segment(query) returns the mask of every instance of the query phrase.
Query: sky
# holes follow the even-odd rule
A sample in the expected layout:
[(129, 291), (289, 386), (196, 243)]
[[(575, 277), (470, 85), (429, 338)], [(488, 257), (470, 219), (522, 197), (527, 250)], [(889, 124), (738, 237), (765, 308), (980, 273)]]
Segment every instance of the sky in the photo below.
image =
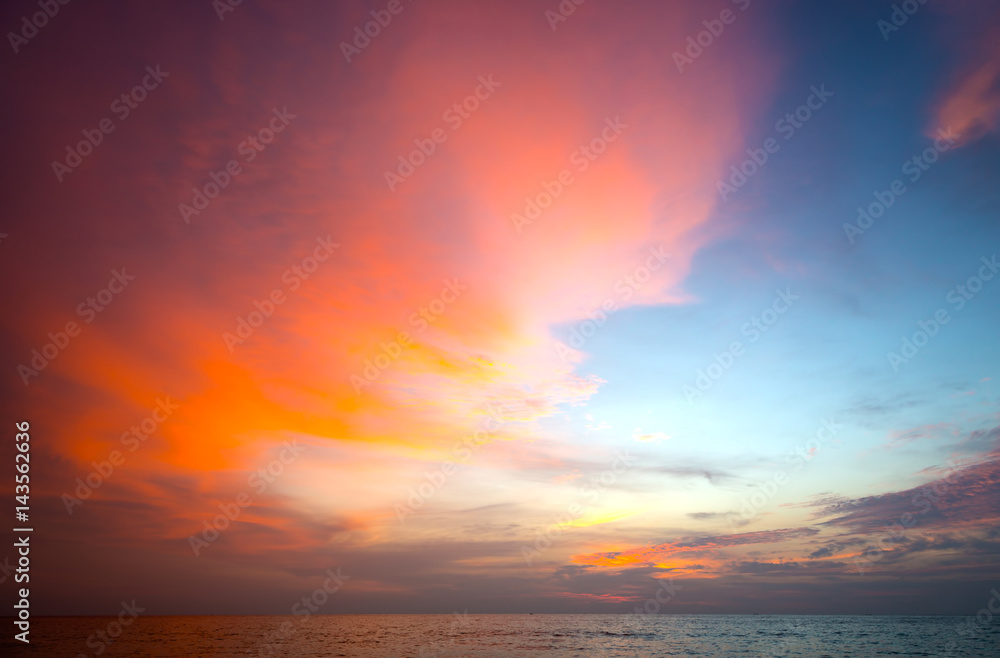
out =
[[(9, 436), (30, 423), (31, 597), (36, 614), (114, 614), (132, 598), (153, 614), (285, 614), (335, 574), (341, 585), (322, 613), (625, 612), (666, 597), (660, 613), (975, 614), (1000, 583), (999, 228), (1000, 16), (993, 2), (803, 2), (751, 0), (692, 2), (479, 2), (412, 0), (327, 3), (217, 2), (66, 4), (32, 26), (36, 3), (6, 2), (0, 15), (10, 50), (0, 58), (4, 91), (0, 270), (3, 280), (1, 411)], [(13, 599), (14, 533), (6, 531), (3, 596)], [(4, 463), (15, 464), (15, 442), (5, 441)]]

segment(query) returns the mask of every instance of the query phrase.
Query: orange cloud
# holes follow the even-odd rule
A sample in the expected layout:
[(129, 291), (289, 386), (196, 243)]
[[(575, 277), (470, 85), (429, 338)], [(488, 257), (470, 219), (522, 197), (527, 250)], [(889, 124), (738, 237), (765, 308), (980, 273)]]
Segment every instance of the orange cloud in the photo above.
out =
[(930, 132), (936, 131), (937, 126), (949, 127), (960, 136), (959, 143), (964, 144), (975, 140), (990, 132), (995, 132), (1000, 124), (1000, 30), (994, 29), (983, 37), (977, 60), (958, 75), (958, 80), (945, 97), (937, 112), (937, 125)]
[[(109, 246), (128, 236), (137, 279), (32, 386), (41, 410), (66, 386), (81, 392), (52, 418), (52, 450), (66, 460), (67, 483), (119, 444), (119, 436), (165, 394), (180, 407), (89, 501), (122, 504), (139, 492), (161, 509), (146, 536), (175, 539), (193, 531), (217, 502), (229, 500), (276, 446), (293, 434), (359, 451), (316, 452), (298, 477), (275, 485), (282, 496), (315, 514), (335, 514), (342, 525), (377, 533), (397, 489), (366, 487), (364, 500), (339, 501), (328, 479), (367, 461), (372, 483), (398, 482), (414, 471), (399, 463), (436, 461), (502, 406), (503, 426), (488, 437), (512, 445), (540, 437), (543, 420), (595, 396), (604, 380), (577, 372), (586, 347), (566, 360), (551, 332), (555, 325), (580, 319), (612, 298), (618, 306), (675, 303), (689, 298), (682, 285), (696, 251), (710, 238), (706, 226), (716, 201), (715, 180), (743, 145), (742, 133), (772, 82), (774, 64), (749, 51), (738, 69), (699, 61), (700, 71), (679, 76), (667, 52), (652, 54), (649, 43), (682, 43), (703, 16), (681, 5), (594, 8), (554, 34), (535, 4), (514, 2), (502, 11), (456, 1), (410, 10), (348, 66), (335, 39), (304, 39), (294, 31), (273, 31), (282, 46), (324, 66), (304, 73), (262, 54), (250, 31), (225, 29), (206, 56), (204, 81), (178, 71), (171, 80), (184, 108), (148, 105), (149, 124), (130, 123), (144, 152), (157, 153), (157, 174), (137, 172), (132, 151), (117, 151), (123, 139), (102, 146), (106, 164), (76, 171), (64, 189), (86, 196), (95, 238), (89, 259), (118, 262), (120, 254)], [(276, 105), (297, 116), (189, 225), (175, 209), (230, 158), (249, 132), (258, 130)], [(92, 285), (56, 279), (68, 298), (48, 300), (33, 325), (20, 328), (25, 345), (60, 325)], [(437, 128), (448, 137), (392, 191), (383, 175)], [(444, 113), (477, 89), (481, 75), (500, 83), (454, 131)], [(237, 345), (225, 340), (277, 289), (285, 299)], [(307, 276), (288, 277), (327, 235), (341, 246)], [(302, 521), (253, 511), (244, 519), (261, 533)], [(245, 12), (239, 20), (284, 23), (293, 12), (276, 4), (261, 18)], [(636, 273), (640, 286), (615, 287)], [(547, 206), (536, 216), (525, 199)], [(195, 496), (179, 503), (177, 489)], [(150, 220), (137, 229), (135, 213)], [(309, 541), (307, 531), (288, 541)], [(654, 22), (637, 12), (657, 12)]]
[(695, 573), (705, 576), (722, 571), (732, 557), (724, 549), (760, 544), (778, 544), (808, 537), (818, 534), (819, 529), (803, 527), (725, 535), (687, 538), (679, 541), (615, 551), (593, 553), (573, 556), (572, 561), (577, 564), (607, 567), (638, 566), (655, 566), (661, 569), (668, 569), (679, 575)]

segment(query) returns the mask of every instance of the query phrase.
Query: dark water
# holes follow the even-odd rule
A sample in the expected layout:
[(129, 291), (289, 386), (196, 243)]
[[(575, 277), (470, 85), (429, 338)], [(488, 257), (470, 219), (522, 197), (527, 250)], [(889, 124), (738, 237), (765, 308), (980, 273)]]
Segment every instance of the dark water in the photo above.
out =
[[(891, 656), (1000, 656), (1000, 618), (982, 623), (967, 617), (644, 615), (315, 615), (260, 617), (141, 617), (122, 630), (114, 617), (39, 618), (33, 621), (30, 648), (12, 641), (9, 629), (0, 640), (0, 655), (59, 657), (102, 656), (184, 657), (289, 656), (301, 657), (366, 656), (403, 657), (464, 656)], [(120, 634), (113, 644), (105, 645), (98, 632)]]

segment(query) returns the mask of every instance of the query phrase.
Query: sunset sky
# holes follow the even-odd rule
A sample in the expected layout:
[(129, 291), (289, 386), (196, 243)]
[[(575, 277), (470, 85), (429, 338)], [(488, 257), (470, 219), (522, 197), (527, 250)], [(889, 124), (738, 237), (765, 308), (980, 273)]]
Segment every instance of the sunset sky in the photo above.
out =
[[(10, 438), (17, 420), (31, 423), (32, 593), (38, 614), (112, 614), (132, 598), (153, 614), (284, 614), (335, 571), (348, 578), (322, 612), (629, 612), (669, 581), (680, 586), (664, 612), (975, 613), (1000, 580), (1000, 216), (1000, 14), (992, 1), (906, 3), (908, 14), (883, 1), (533, 2), (410, 0), (323, 3), (205, 2), (69, 3), (0, 57), (4, 94), (0, 269), (4, 283), (2, 414)], [(19, 0), (0, 9), (3, 30), (19, 36), (38, 4)], [(17, 555), (8, 540), (0, 553), (5, 581)]]

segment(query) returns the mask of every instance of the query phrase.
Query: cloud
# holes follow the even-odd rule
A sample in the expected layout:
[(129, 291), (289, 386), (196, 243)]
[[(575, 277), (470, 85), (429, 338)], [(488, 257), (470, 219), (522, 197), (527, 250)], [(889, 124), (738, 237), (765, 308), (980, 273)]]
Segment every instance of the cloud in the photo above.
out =
[[(574, 563), (596, 566), (619, 567), (634, 565), (655, 565), (681, 573), (686, 573), (695, 570), (693, 565), (700, 561), (706, 561), (717, 569), (721, 564), (722, 549), (760, 544), (778, 544), (813, 536), (819, 533), (819, 529), (804, 527), (721, 535), (710, 535), (686, 537), (670, 542), (616, 551), (578, 555), (573, 557)], [(706, 568), (699, 564), (697, 571)]]
[(737, 476), (730, 472), (705, 466), (693, 465), (688, 466), (682, 465), (676, 465), (674, 466), (658, 466), (650, 467), (646, 470), (658, 474), (669, 475), (675, 477), (693, 477), (698, 478), (703, 477), (710, 483), (714, 485), (718, 485), (728, 481), (736, 480)]
[(953, 423), (939, 423), (929, 424), (905, 430), (899, 430), (891, 431), (889, 437), (889, 441), (885, 448), (889, 449), (896, 448), (909, 443), (922, 439), (932, 439), (940, 437), (947, 434), (955, 435), (959, 432)]
[(803, 563), (791, 561), (785, 562), (773, 562), (745, 561), (731, 563), (728, 569), (734, 573), (749, 574), (786, 575), (801, 576), (809, 574), (828, 573), (842, 573), (847, 564), (843, 562), (827, 562), (820, 564)]
[(717, 512), (693, 512), (686, 515), (690, 518), (701, 521), (702, 520), (710, 520), (723, 519), (727, 517), (727, 513)]
[(937, 527), (978, 527), (1000, 518), (1000, 453), (989, 453), (982, 462), (964, 466), (953, 466), (928, 483), (911, 489), (855, 499), (833, 501), (821, 500), (815, 502), (818, 517), (833, 517), (821, 522), (821, 526), (846, 528), (854, 532), (880, 532), (886, 524), (898, 523), (902, 519), (915, 519), (920, 528)]
[(814, 526), (824, 531), (835, 530), (840, 532), (832, 537), (818, 538), (807, 558), (822, 561), (850, 559), (851, 571), (888, 577), (908, 574), (926, 577), (971, 577), (991, 568), (1000, 552), (1000, 534), (997, 530), (1000, 513), (1000, 453), (994, 451), (967, 465), (953, 465), (924, 470), (934, 478), (922, 485), (910, 489), (854, 499), (820, 498), (807, 505), (818, 508), (814, 518), (823, 519)]
[[(824, 575), (845, 574), (853, 569), (854, 561), (865, 555), (866, 546), (888, 547), (876, 559), (881, 568), (941, 575), (956, 570), (955, 556), (967, 555), (980, 562), (994, 558), (1000, 548), (1000, 531), (996, 530), (1000, 516), (1000, 452), (995, 451), (982, 456), (978, 461), (927, 469), (928, 483), (907, 490), (859, 498), (849, 498), (829, 492), (822, 493), (805, 502), (783, 505), (789, 508), (814, 510), (814, 525), (734, 534), (690, 536), (659, 544), (575, 555), (573, 563), (603, 568), (657, 567), (685, 577), (693, 575), (695, 562), (716, 576), (723, 573)], [(743, 559), (735, 559), (734, 551), (765, 544), (773, 559), (761, 559), (760, 555), (744, 554)], [(695, 520), (714, 520), (721, 513), (688, 513)]]
[(953, 85), (940, 103), (936, 113), (936, 126), (928, 132), (929, 137), (939, 126), (949, 128), (959, 135), (959, 144), (967, 144), (997, 130), (1000, 125), (1000, 30), (994, 24), (982, 32), (975, 55), (964, 68), (955, 75), (957, 82)]
[(657, 443), (668, 440), (672, 437), (663, 432), (643, 432), (641, 428), (636, 428), (632, 436), (634, 441), (646, 443)]

